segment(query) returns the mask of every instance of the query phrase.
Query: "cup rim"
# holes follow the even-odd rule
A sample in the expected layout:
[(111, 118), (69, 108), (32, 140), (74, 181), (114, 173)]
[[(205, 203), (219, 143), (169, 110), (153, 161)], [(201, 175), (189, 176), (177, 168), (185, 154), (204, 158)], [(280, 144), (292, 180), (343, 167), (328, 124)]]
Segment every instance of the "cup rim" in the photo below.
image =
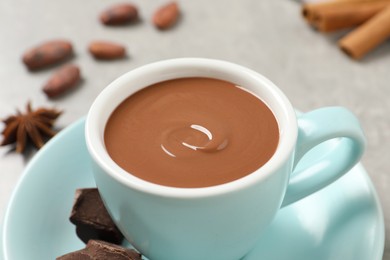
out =
[[(156, 195), (162, 197), (173, 197), (187, 199), (220, 195), (245, 188), (268, 178), (286, 162), (294, 151), (298, 133), (296, 115), (290, 102), (281, 90), (264, 76), (250, 69), (227, 61), (204, 58), (178, 58), (154, 62), (129, 71), (112, 82), (99, 94), (91, 106), (86, 119), (85, 130), (86, 143), (90, 155), (95, 162), (107, 175), (126, 186), (143, 193)], [(222, 73), (226, 77), (235, 77), (246, 78), (258, 83), (263, 89), (267, 89), (268, 98), (272, 101), (272, 105), (267, 103), (277, 120), (279, 127), (279, 142), (276, 150), (272, 157), (259, 169), (239, 179), (226, 183), (208, 187), (190, 188), (185, 188), (165, 186), (146, 181), (129, 173), (116, 164), (105, 149), (103, 135), (106, 122), (109, 116), (121, 101), (112, 105), (112, 97), (119, 94), (119, 89), (123, 88), (131, 82), (146, 76), (154, 75), (161, 78), (170, 79), (178, 78), (174, 70), (185, 70), (185, 69), (203, 73), (214, 72)], [(118, 98), (122, 100), (137, 91), (137, 90), (126, 96)], [(108, 104), (114, 107), (107, 111)], [(154, 80), (155, 84), (164, 80)], [(104, 120), (102, 113), (108, 114)], [(152, 85), (148, 84), (138, 89)]]

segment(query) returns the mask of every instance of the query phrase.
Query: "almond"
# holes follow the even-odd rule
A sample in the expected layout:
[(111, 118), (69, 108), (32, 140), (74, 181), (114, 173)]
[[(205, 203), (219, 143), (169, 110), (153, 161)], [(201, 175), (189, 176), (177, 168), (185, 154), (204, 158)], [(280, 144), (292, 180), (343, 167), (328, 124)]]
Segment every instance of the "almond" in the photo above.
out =
[(138, 11), (135, 5), (127, 3), (125, 4), (120, 4), (114, 5), (103, 11), (100, 16), (100, 19), (103, 24), (110, 25), (122, 25), (133, 22), (137, 20), (138, 20)]
[(65, 65), (55, 72), (45, 85), (44, 84), (43, 90), (46, 95), (50, 98), (54, 98), (59, 96), (71, 89), (75, 87), (80, 80), (80, 69), (75, 65)]
[(122, 58), (126, 55), (126, 51), (124, 46), (115, 43), (104, 41), (93, 41), (89, 46), (89, 52), (97, 59), (117, 59)]
[(179, 11), (178, 4), (175, 2), (171, 2), (161, 7), (154, 13), (152, 21), (153, 23), (158, 29), (163, 30), (167, 29), (171, 27), (177, 22), (179, 15)]
[(41, 44), (25, 52), (22, 59), (24, 63), (30, 70), (34, 70), (38, 69), (58, 63), (70, 57), (73, 53), (73, 49), (72, 45), (69, 41), (63, 40), (53, 40)]

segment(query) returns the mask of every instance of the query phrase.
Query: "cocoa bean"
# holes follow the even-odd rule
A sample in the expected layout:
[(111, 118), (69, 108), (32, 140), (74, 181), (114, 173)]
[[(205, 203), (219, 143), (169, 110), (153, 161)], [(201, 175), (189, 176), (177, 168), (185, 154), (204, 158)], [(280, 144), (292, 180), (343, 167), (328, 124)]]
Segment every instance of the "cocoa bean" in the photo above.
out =
[(72, 45), (69, 41), (63, 40), (53, 40), (41, 44), (25, 52), (22, 59), (24, 63), (30, 70), (34, 70), (38, 69), (58, 63), (70, 57), (73, 53), (73, 49)]
[(126, 50), (124, 46), (112, 42), (102, 41), (93, 41), (89, 46), (89, 52), (97, 59), (117, 59), (125, 57), (126, 53)]
[(138, 18), (138, 11), (136, 6), (132, 4), (127, 3), (125, 4), (120, 4), (114, 5), (108, 8), (101, 13), (100, 18), (100, 19), (103, 24), (110, 25), (123, 25), (129, 23), (134, 22), (139, 19)]
[(179, 8), (177, 3), (175, 2), (171, 2), (159, 8), (154, 14), (152, 20), (153, 23), (158, 29), (163, 30), (167, 29), (171, 27), (177, 22), (179, 15)]
[(75, 87), (80, 80), (80, 72), (79, 68), (75, 65), (65, 65), (55, 72), (44, 86), (42, 91), (50, 98), (54, 98), (59, 96), (71, 89)]

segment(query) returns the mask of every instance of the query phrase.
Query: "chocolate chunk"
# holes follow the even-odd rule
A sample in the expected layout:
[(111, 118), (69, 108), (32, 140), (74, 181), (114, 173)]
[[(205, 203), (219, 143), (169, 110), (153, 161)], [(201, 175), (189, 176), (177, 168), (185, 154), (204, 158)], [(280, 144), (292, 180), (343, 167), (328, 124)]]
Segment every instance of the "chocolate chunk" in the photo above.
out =
[(76, 190), (74, 203), (70, 217), (71, 222), (76, 225), (76, 232), (79, 238), (86, 244), (91, 239), (95, 239), (102, 240), (116, 244), (120, 244), (123, 240), (123, 236), (112, 220), (104, 205), (97, 189), (95, 188), (90, 188), (86, 189), (80, 189)]
[(97, 240), (90, 240), (87, 245), (84, 249), (69, 253), (65, 255), (56, 258), (56, 260), (140, 260), (142, 259), (141, 255), (137, 251), (106, 242)]

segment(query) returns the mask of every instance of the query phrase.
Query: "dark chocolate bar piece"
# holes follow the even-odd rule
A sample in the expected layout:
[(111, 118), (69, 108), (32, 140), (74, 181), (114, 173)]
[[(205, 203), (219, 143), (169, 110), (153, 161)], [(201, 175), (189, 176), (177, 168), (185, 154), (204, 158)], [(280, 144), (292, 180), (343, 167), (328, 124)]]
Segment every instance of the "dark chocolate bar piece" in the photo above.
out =
[(75, 195), (74, 203), (70, 217), (71, 222), (76, 225), (76, 232), (79, 238), (86, 244), (91, 239), (101, 240), (120, 245), (123, 240), (123, 236), (112, 220), (104, 205), (97, 188), (87, 188), (85, 189), (77, 189)]
[(72, 252), (62, 256), (56, 258), (56, 260), (142, 260), (141, 254), (136, 251), (132, 249), (125, 248), (114, 244), (102, 241), (96, 240), (89, 240), (89, 241), (85, 248), (77, 251)]

